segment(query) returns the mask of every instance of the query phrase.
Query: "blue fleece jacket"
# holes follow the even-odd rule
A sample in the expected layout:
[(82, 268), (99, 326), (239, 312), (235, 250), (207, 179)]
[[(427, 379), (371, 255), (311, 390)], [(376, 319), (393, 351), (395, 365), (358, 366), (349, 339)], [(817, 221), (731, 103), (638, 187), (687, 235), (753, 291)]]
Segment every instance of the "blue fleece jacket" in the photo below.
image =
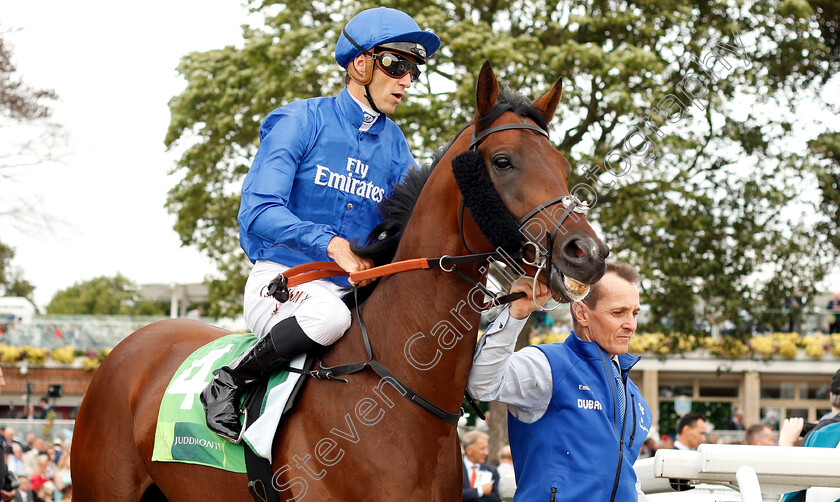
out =
[(517, 483), (514, 501), (564, 501), (568, 500), (617, 501), (636, 500), (634, 463), (652, 422), (651, 411), (637, 386), (628, 378), (627, 373), (640, 358), (625, 354), (618, 357), (625, 388), (626, 418), (623, 427), (617, 408), (616, 385), (612, 376), (609, 355), (595, 343), (582, 340), (573, 332), (565, 342), (535, 346), (547, 356), (552, 372), (552, 396), (547, 411), (534, 423), (525, 423), (508, 414), (509, 436)]

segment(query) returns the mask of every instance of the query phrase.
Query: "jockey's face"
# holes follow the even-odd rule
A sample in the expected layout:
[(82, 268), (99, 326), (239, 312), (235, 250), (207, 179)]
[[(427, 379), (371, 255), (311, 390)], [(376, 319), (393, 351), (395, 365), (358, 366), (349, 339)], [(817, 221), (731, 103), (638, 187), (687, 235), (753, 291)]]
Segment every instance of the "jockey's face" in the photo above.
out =
[(411, 77), (410, 73), (406, 73), (402, 77), (396, 78), (392, 77), (379, 68), (374, 64), (375, 66), (369, 86), (370, 93), (373, 100), (380, 112), (387, 114), (393, 113), (404, 97), (406, 90), (412, 86)]
[[(386, 114), (392, 114), (403, 99), (407, 89), (411, 87), (411, 73), (409, 72), (397, 78), (391, 76), (379, 67), (376, 62), (360, 55), (352, 63), (360, 74), (364, 74), (368, 64), (373, 64), (372, 78), (368, 86), (372, 98), (379, 111)], [(348, 83), (348, 90), (361, 102), (366, 103), (364, 86), (351, 79)]]

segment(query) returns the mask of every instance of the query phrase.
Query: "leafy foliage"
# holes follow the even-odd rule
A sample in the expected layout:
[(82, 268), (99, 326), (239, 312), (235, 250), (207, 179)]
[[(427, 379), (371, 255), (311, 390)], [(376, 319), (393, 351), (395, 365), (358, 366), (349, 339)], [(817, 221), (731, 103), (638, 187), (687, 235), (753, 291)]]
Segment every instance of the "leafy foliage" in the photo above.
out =
[[(724, 401), (700, 401), (694, 400), (691, 405), (690, 413), (702, 413), (707, 422), (713, 425), (716, 430), (726, 430), (728, 422), (732, 417), (732, 403)], [(662, 401), (659, 405), (659, 429), (661, 433), (676, 436), (676, 427), (681, 416), (676, 413), (675, 407), (673, 401)]]
[(18, 270), (11, 264), (15, 254), (14, 250), (0, 242), (0, 296), (17, 296), (24, 297), (32, 301), (32, 296), (34, 292), (34, 286), (23, 278)]
[(56, 99), (57, 95), (51, 90), (41, 90), (31, 88), (16, 78), (16, 68), (12, 62), (12, 52), (6, 45), (4, 40), (0, 37), (0, 115), (19, 120), (29, 120), (37, 118), (44, 118), (50, 115), (51, 109), (42, 101)]
[(135, 301), (133, 291), (134, 285), (119, 273), (114, 277), (99, 277), (86, 281), (77, 283), (70, 287), (56, 293), (46, 308), (48, 314), (99, 315), (166, 315), (168, 311), (168, 305), (164, 302), (156, 302), (144, 300)]
[(829, 241), (836, 249), (840, 250), (840, 132), (823, 133), (817, 138), (809, 143), (810, 149), (819, 159), (812, 167), (817, 178), (822, 198), (820, 205), (826, 218), (818, 226), (819, 233), (826, 236)]
[(576, 165), (572, 187), (578, 184), (595, 207), (589, 217), (600, 225), (615, 256), (639, 266), (643, 274), (643, 301), (651, 307), (650, 330), (700, 331), (707, 322), (735, 324), (736, 332), (747, 333), (758, 323), (777, 330), (787, 317), (771, 314), (789, 298), (808, 301), (832, 256), (825, 239), (818, 238), (812, 225), (797, 216), (809, 203), (797, 188), (815, 176), (800, 152), (789, 146), (799, 94), (816, 95), (838, 70), (837, 7), (829, 0), (611, 0), (548, 2), (541, 0), (498, 0), (491, 2), (414, 1), (349, 1), (294, 3), (267, 0), (250, 2), (250, 8), (264, 19), (263, 25), (243, 28), (243, 45), (184, 56), (178, 68), (188, 87), (169, 103), (172, 114), (166, 145), (184, 150), (176, 170), (184, 178), (169, 192), (168, 207), (177, 217), (176, 229), (185, 243), (195, 244), (218, 263), (221, 276), (211, 284), (212, 314), (239, 312), (242, 287), (249, 266), (238, 246), (236, 219), (241, 183), (256, 148), (260, 120), (271, 110), (293, 100), (337, 93), (344, 77), (332, 58), (335, 40), (346, 21), (359, 10), (381, 4), (410, 12), (420, 24), (438, 33), (444, 43), (393, 118), (405, 132), (418, 157), (428, 156), (472, 116), (476, 72), (485, 58), (509, 86), (541, 95), (558, 76), (564, 79), (566, 92), (552, 132), (558, 146)]

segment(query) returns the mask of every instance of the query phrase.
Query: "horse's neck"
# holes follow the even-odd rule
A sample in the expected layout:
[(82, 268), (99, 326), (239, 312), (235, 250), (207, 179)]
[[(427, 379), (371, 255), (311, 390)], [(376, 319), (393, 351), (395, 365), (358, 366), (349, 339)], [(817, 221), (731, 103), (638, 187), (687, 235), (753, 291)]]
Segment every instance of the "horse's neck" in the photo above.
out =
[[(413, 389), (449, 411), (456, 411), (459, 406), (471, 365), (480, 319), (480, 310), (471, 305), (482, 301), (483, 295), (475, 294), (474, 287), (455, 274), (433, 269), (398, 274), (384, 279), (364, 307), (365, 321), (371, 333), (376, 332), (384, 336), (376, 336), (374, 356), (391, 369), (400, 368), (400, 378)], [(415, 258), (433, 258), (466, 254), (467, 250), (462, 243), (458, 226), (458, 193), (453, 180), (449, 184), (436, 182), (446, 188), (421, 195), (399, 247), (395, 260)], [(480, 279), (479, 264), (459, 265), (461, 271), (476, 279)]]
[(455, 275), (427, 270), (393, 276), (384, 281), (363, 307), (364, 320), (370, 333), (375, 358), (397, 374), (409, 387), (438, 405), (452, 412), (457, 411), (470, 369), (481, 315), (468, 305), (470, 286)]

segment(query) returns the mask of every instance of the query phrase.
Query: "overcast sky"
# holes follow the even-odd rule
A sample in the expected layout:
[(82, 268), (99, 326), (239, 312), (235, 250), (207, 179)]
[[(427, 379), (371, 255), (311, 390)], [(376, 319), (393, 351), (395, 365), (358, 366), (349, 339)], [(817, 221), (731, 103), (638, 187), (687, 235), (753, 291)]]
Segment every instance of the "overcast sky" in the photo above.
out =
[(69, 152), (60, 164), (40, 165), (19, 173), (14, 184), (2, 181), (5, 201), (13, 194), (28, 199), (42, 211), (65, 223), (55, 224), (55, 231), (19, 231), (7, 221), (0, 221), (0, 241), (16, 249), (14, 264), (21, 268), (24, 278), (36, 285), (36, 304), (44, 307), (58, 290), (98, 276), (113, 276), (118, 272), (138, 283), (200, 282), (214, 267), (194, 249), (182, 248), (173, 227), (174, 219), (164, 208), (166, 193), (178, 180), (168, 175), (178, 156), (165, 151), (163, 141), (170, 119), (167, 102), (186, 86), (175, 70), (181, 56), (193, 51), (203, 51), (239, 43), (247, 12), (237, 0), (194, 0), (123, 2), (100, 0), (56, 1), (0, 1), (0, 31), (13, 50), (13, 60), (23, 80), (34, 87), (55, 89), (60, 98), (54, 107), (54, 120), (64, 126), (69, 135)]

